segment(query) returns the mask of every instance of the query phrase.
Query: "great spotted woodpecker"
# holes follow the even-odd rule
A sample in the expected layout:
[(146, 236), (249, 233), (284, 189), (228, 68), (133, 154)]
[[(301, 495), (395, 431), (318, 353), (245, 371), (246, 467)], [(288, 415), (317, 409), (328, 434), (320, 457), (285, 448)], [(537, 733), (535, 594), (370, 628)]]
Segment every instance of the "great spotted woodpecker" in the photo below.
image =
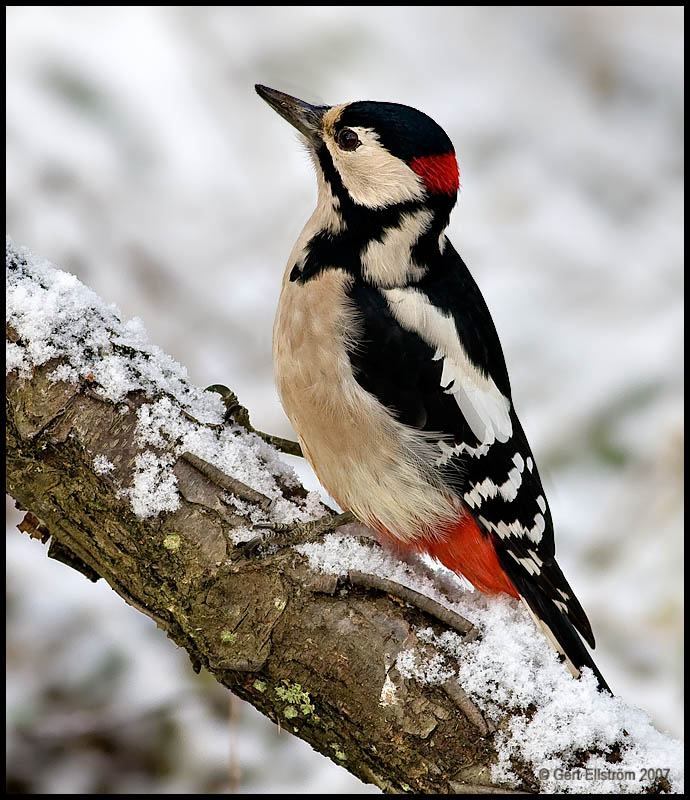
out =
[(341, 506), (397, 546), (427, 553), (483, 591), (519, 597), (577, 677), (585, 665), (593, 670), (602, 689), (609, 689), (578, 634), (594, 648), (594, 637), (586, 615), (555, 560), (552, 518), (533, 455), (513, 405), (510, 384), (501, 345), (485, 300), (465, 264), (445, 235), (460, 180), (454, 148), (447, 134), (426, 114), (397, 103), (365, 101), (332, 106), (313, 105), (257, 84), (257, 93), (301, 133), (314, 162), (318, 186), (318, 204), (290, 254), (274, 325), (274, 372), (282, 404), (298, 435), (304, 453), (324, 487)]

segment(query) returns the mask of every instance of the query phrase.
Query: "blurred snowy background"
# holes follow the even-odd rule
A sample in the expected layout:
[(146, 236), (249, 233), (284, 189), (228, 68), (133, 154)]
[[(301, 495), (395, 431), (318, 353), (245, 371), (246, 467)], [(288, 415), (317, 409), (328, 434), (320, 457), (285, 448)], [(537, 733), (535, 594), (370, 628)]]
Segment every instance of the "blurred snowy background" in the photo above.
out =
[[(683, 8), (675, 7), (452, 8), (448, 7), (8, 7), (7, 12), (7, 231), (16, 241), (76, 275), (125, 315), (142, 317), (152, 339), (188, 368), (191, 380), (201, 386), (222, 382), (234, 389), (260, 429), (291, 436), (272, 383), (271, 326), (285, 260), (315, 201), (315, 184), (306, 155), (292, 130), (253, 93), (256, 81), (314, 101), (389, 100), (416, 106), (434, 117), (455, 141), (463, 186), (449, 234), (485, 294), (504, 345), (516, 404), (543, 473), (555, 520), (559, 561), (591, 619), (598, 643), (596, 661), (616, 692), (650, 713), (659, 729), (682, 737), (683, 167)], [(17, 792), (115, 793), (340, 792), (373, 791), (252, 711), (204, 675), (194, 676), (187, 658), (161, 632), (109, 590), (46, 558), (44, 548), (13, 529), (21, 518), (8, 501), (7, 572), (7, 788)]]

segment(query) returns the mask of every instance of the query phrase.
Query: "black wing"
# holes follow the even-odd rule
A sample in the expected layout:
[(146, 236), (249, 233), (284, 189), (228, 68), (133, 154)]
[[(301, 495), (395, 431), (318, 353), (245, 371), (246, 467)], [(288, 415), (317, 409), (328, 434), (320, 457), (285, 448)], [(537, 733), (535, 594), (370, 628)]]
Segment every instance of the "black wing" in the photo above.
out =
[[(438, 435), (444, 454), (442, 475), (449, 488), (462, 499), (484, 533), (492, 538), (500, 563), (517, 590), (535, 614), (546, 624), (576, 667), (591, 666), (604, 686), (606, 685), (572, 626), (594, 647), (592, 631), (586, 615), (555, 561), (552, 518), (531, 449), (512, 405), (511, 389), (502, 350), (490, 313), (477, 286), (459, 255), (447, 242), (443, 257), (443, 270), (436, 270), (412, 287), (392, 293), (355, 280), (349, 294), (361, 322), (360, 338), (349, 354), (354, 374), (360, 385), (376, 397), (404, 424)], [(438, 309), (447, 329), (449, 318), (470, 364), (496, 388), (509, 408), (511, 435), (496, 438), (487, 446), (477, 433), (466, 395), (462, 404), (453, 392), (457, 387), (444, 371), (444, 360), (427, 314), (419, 313), (420, 325), (409, 324), (396, 313), (391, 298), (411, 291), (415, 302)]]

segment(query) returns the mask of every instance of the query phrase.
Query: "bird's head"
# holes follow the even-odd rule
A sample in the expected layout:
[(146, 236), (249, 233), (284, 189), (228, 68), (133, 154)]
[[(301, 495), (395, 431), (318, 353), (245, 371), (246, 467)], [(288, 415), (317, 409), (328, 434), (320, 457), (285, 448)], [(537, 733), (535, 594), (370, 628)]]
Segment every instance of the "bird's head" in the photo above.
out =
[(385, 102), (362, 101), (332, 106), (313, 105), (273, 89), (256, 84), (256, 91), (266, 102), (302, 134), (333, 193), (343, 203), (353, 203), (362, 209), (381, 209), (405, 203), (447, 207), (448, 213), (455, 201), (459, 183), (458, 167), (452, 143), (441, 127), (427, 115), (409, 106)]

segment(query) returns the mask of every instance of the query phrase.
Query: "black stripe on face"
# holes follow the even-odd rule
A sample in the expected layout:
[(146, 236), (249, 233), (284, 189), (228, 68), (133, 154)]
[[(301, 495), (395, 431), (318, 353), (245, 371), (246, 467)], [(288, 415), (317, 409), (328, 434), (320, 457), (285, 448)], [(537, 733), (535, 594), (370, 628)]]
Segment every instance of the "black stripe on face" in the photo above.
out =
[(327, 268), (342, 269), (357, 277), (361, 277), (361, 255), (371, 240), (381, 240), (385, 229), (400, 225), (402, 215), (425, 208), (424, 204), (418, 201), (412, 201), (378, 209), (372, 209), (355, 203), (343, 185), (326, 147), (322, 145), (317, 154), (320, 166), (333, 194), (339, 201), (338, 213), (342, 216), (344, 223), (343, 230), (337, 233), (327, 230), (316, 233), (306, 245), (306, 254), (300, 267), (294, 267), (289, 279), (303, 284)]
[[(398, 223), (401, 214), (427, 207), (427, 203), (418, 200), (408, 201), (390, 206), (372, 208), (356, 203), (345, 187), (327, 148), (324, 143), (319, 149), (317, 153), (319, 163), (325, 179), (329, 185), (333, 194), (340, 202), (339, 212), (349, 227), (363, 227), (365, 231), (371, 232)], [(368, 240), (376, 237), (369, 235)]]
[[(367, 218), (375, 217), (388, 210), (388, 207), (370, 208), (356, 203), (345, 187), (325, 144), (322, 144), (316, 152), (319, 164), (325, 179), (329, 185), (333, 194), (340, 202), (339, 210), (343, 219), (355, 225), (365, 223)], [(410, 201), (392, 206), (392, 208), (402, 207), (406, 210), (412, 210), (424, 207), (432, 211), (439, 224), (434, 226), (438, 231), (438, 235), (447, 226), (452, 209), (456, 201), (456, 197), (435, 194), (427, 196), (423, 201)]]
[(293, 268), (289, 279), (302, 284), (329, 268), (343, 269), (361, 279), (361, 255), (371, 241), (381, 241), (386, 229), (400, 226), (403, 215), (425, 209), (432, 211), (433, 219), (429, 228), (412, 248), (412, 258), (419, 267), (430, 266), (440, 255), (438, 241), (442, 231), (446, 227), (453, 202), (449, 203), (447, 198), (438, 197), (425, 201), (409, 201), (379, 208), (371, 208), (357, 204), (344, 186), (326, 146), (322, 145), (317, 152), (319, 165), (334, 197), (339, 201), (337, 211), (343, 219), (343, 229), (337, 233), (327, 230), (317, 232), (306, 245), (306, 254), (301, 265)]

